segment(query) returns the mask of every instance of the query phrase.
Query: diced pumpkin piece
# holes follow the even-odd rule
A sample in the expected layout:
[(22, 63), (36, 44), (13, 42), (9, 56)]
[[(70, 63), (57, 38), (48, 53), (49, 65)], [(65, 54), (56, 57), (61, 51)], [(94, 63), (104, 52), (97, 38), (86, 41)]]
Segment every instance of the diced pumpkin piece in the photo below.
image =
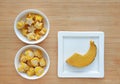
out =
[(23, 28), (22, 27), (21, 32), (24, 36), (27, 36), (28, 32), (29, 31), (25, 28)]
[(23, 28), (25, 24), (24, 21), (20, 20), (22, 21), (18, 21), (17, 26), (18, 29), (22, 29)]
[(25, 63), (21, 62), (19, 67), (18, 70), (20, 72), (27, 72), (25, 71), (29, 70), (29, 66)]
[(32, 49), (27, 49), (27, 51), (26, 49), (24, 53), (25, 55), (26, 56), (34, 57), (34, 53)]
[(27, 34), (28, 41), (29, 40), (34, 40), (35, 38), (35, 33), (32, 32), (32, 33)]
[(34, 22), (32, 18), (26, 18), (26, 20), (25, 24), (28, 24), (30, 27)]
[(41, 35), (37, 34), (35, 36), (35, 40), (37, 40), (41, 38)]
[(24, 62), (24, 64), (27, 60), (26, 56), (23, 54), (21, 54), (20, 58), (20, 62)]
[(39, 58), (43, 57), (41, 56), (43, 55), (41, 50), (37, 49), (35, 50), (34, 51), (34, 55)]
[(38, 29), (42, 29), (43, 27), (43, 23), (37, 22), (34, 24), (34, 27)]
[(28, 77), (29, 76), (33, 76), (35, 73), (35, 69), (31, 67), (30, 68), (27, 72)]
[(45, 35), (47, 30), (46, 28), (42, 28), (40, 32), (38, 32), (42, 35)]
[(31, 60), (31, 64), (35, 67), (37, 67), (39, 63), (39, 59), (36, 57), (35, 57)]
[(39, 62), (39, 63), (41, 67), (45, 67), (46, 66), (46, 62), (44, 58), (41, 58)]
[(42, 75), (42, 74), (44, 71), (45, 70), (41, 67), (35, 67), (35, 74), (38, 76)]
[(35, 21), (40, 21), (40, 23), (43, 19), (43, 17), (39, 15), (35, 15)]

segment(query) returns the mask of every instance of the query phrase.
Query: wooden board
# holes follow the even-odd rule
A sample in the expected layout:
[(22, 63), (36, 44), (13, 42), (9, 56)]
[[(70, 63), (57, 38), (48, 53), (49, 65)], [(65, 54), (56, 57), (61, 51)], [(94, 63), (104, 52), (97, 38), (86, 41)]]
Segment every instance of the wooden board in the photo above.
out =
[[(61, 84), (110, 84), (120, 84), (120, 53), (119, 55), (120, 49), (120, 0), (0, 0), (0, 84), (20, 84), (24, 83), (31, 84)], [(58, 31), (62, 31), (101, 31), (105, 32), (105, 77), (102, 79), (61, 79), (57, 77), (57, 61), (58, 55), (57, 48), (58, 50), (57, 41), (57, 35)], [(39, 44), (38, 45), (44, 48), (45, 48), (49, 55), (51, 60), (51, 65), (49, 70), (47, 74), (43, 78), (36, 80), (33, 81), (27, 80), (19, 76), (15, 70), (14, 65), (14, 58), (17, 51), (22, 47), (26, 45), (17, 38), (14, 32), (13, 27), (14, 21), (16, 16), (22, 11), (30, 8), (37, 9), (42, 11), (48, 16), (51, 26), (50, 32), (46, 40)]]

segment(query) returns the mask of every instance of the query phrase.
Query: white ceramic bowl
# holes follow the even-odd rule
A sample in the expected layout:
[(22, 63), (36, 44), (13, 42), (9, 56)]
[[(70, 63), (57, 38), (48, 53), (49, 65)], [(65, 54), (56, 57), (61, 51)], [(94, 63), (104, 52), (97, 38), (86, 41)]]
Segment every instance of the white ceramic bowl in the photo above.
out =
[[(50, 28), (50, 24), (48, 19), (46, 15), (42, 12), (38, 10), (34, 9), (28, 9), (26, 10), (25, 10), (20, 13), (19, 13), (14, 22), (14, 29), (15, 33), (20, 40), (25, 43), (30, 44), (36, 44), (42, 42), (47, 36), (49, 32)], [(44, 27), (48, 29), (47, 30), (46, 34), (39, 39), (40, 40), (35, 41), (31, 41), (29, 40), (24, 36), (22, 34), (20, 31), (20, 29), (19, 31), (16, 27), (18, 21), (27, 14), (29, 13), (35, 13), (41, 15), (44, 19)]]
[[(40, 78), (44, 76), (47, 72), (50, 66), (50, 61), (49, 57), (47, 53), (42, 47), (35, 45), (29, 45), (22, 47), (17, 53), (15, 57), (14, 62), (15, 68), (18, 74), (24, 78), (32, 80)], [(25, 50), (29, 48), (36, 49), (40, 49), (42, 51), (43, 55), (46, 60), (47, 63), (45, 64), (47, 64), (42, 75), (38, 76), (33, 75), (35, 76), (29, 76), (25, 73), (22, 73), (18, 71), (18, 69), (20, 62), (19, 63), (20, 54)]]

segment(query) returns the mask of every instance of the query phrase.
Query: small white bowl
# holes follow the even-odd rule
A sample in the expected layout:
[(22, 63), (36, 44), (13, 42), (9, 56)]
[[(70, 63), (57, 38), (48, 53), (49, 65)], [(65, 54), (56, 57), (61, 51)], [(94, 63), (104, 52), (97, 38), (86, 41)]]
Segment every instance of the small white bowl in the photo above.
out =
[[(46, 15), (42, 12), (38, 10), (34, 9), (28, 9), (26, 10), (25, 10), (18, 14), (14, 22), (14, 29), (15, 33), (20, 40), (25, 43), (30, 44), (36, 44), (41, 42), (47, 37), (50, 30), (50, 24), (48, 19)], [(44, 27), (48, 29), (47, 30), (46, 34), (39, 39), (40, 40), (35, 41), (31, 41), (29, 40), (24, 36), (22, 34), (20, 31), (21, 30), (18, 30), (16, 26), (18, 21), (27, 14), (29, 13), (35, 13), (41, 15), (44, 19)]]
[[(23, 47), (17, 52), (17, 53), (15, 57), (14, 62), (15, 68), (18, 74), (24, 78), (32, 80), (40, 78), (44, 76), (47, 72), (50, 66), (50, 59), (47, 53), (42, 47), (35, 45), (28, 45)], [(20, 56), (20, 54), (25, 50), (30, 48), (35, 49), (40, 49), (42, 51), (43, 55), (46, 60), (46, 64), (47, 64), (42, 75), (38, 76), (34, 75), (35, 76), (29, 76), (25, 73), (22, 73), (18, 71), (18, 68), (20, 64), (19, 60)]]

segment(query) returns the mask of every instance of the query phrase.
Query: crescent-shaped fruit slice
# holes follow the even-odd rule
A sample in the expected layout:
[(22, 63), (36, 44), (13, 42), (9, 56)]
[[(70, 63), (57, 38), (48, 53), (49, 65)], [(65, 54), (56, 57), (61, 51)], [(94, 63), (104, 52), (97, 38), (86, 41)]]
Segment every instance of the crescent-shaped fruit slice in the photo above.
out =
[(75, 53), (70, 57), (66, 60), (67, 63), (72, 66), (77, 67), (84, 67), (92, 63), (96, 56), (97, 48), (94, 42), (95, 41), (90, 41), (90, 47), (87, 53), (83, 55), (76, 53)]

